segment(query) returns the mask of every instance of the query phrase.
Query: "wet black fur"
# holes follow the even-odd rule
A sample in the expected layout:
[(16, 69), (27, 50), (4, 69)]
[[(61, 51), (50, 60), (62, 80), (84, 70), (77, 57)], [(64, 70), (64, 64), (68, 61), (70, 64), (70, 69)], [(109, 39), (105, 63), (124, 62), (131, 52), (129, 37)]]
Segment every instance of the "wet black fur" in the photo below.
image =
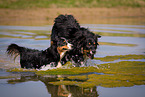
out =
[(57, 50), (58, 45), (60, 41), (59, 39), (53, 43), (50, 47), (45, 50), (41, 50), (41, 51), (33, 49), (31, 49), (19, 46), (16, 44), (12, 44), (8, 46), (7, 50), (7, 54), (13, 56), (13, 54), (16, 58), (19, 54), (20, 56), (20, 60), (21, 68), (32, 68), (36, 69), (37, 67), (37, 69), (42, 68), (40, 67), (44, 65), (46, 66), (47, 64), (54, 63), (56, 64), (53, 64), (55, 67), (60, 60), (60, 55)]
[[(78, 34), (79, 33), (80, 35), (76, 35), (76, 37), (73, 41), (72, 44), (74, 45), (73, 48), (73, 49), (66, 53), (66, 54), (61, 61), (62, 63), (63, 64), (64, 64), (68, 61), (72, 61), (76, 64), (74, 65), (78, 67), (82, 64), (80, 63), (84, 61), (86, 57), (88, 57), (92, 59), (94, 58), (94, 54), (96, 53), (97, 46), (99, 45), (98, 42), (98, 38), (102, 37), (100, 36), (96, 34), (96, 35), (88, 30), (89, 29), (81, 28), (80, 29), (78, 33), (77, 31), (76, 34)], [(92, 55), (90, 52), (90, 51), (92, 51)], [(87, 50), (88, 52), (86, 52)], [(80, 37), (77, 37), (78, 36)]]
[[(73, 49), (71, 51), (67, 52), (63, 59), (61, 63), (64, 64), (68, 61), (72, 61), (76, 63), (77, 63), (76, 66), (80, 66), (80, 64), (83, 60), (84, 62), (85, 57), (83, 56), (87, 56), (92, 59), (94, 58), (94, 55), (96, 52), (97, 47), (98, 43), (98, 38), (102, 37), (100, 36), (96, 34), (96, 35), (87, 29), (83, 27), (80, 27), (79, 23), (76, 20), (72, 15), (59, 15), (55, 20), (55, 22), (53, 28), (52, 27), (51, 41), (55, 41), (55, 37), (57, 36), (61, 37), (65, 37), (70, 42), (73, 44)], [(88, 50), (92, 51), (92, 54), (88, 53), (90, 52), (84, 52), (86, 51)], [(93, 44), (95, 41), (95, 45)], [(90, 43), (92, 44), (89, 44)]]
[(55, 17), (55, 21), (53, 22), (55, 22), (52, 29), (51, 40), (51, 41), (55, 41), (55, 37), (63, 37), (67, 39), (68, 40), (72, 40), (70, 39), (77, 37), (74, 35), (76, 31), (77, 32), (80, 28), (79, 22), (78, 24), (75, 18), (74, 20), (74, 17), (71, 15), (59, 15), (56, 19)]
[[(86, 39), (85, 41), (84, 39), (83, 52), (83, 53), (89, 57), (89, 58), (93, 59), (94, 58), (94, 54), (96, 53), (97, 46), (99, 45), (98, 42), (98, 38), (102, 37), (101, 36), (97, 34), (92, 33), (94, 32), (88, 31), (90, 30), (82, 27), (80, 30), (81, 30)], [(90, 52), (84, 52), (87, 51), (92, 51), (92, 55)]]

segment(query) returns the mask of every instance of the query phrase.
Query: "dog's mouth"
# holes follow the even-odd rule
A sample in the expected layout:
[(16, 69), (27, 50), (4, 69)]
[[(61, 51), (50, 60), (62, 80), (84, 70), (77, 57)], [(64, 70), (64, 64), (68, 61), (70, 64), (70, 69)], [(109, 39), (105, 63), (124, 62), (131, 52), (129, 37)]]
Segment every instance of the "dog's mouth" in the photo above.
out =
[(95, 51), (91, 51), (87, 53), (87, 56), (91, 59), (95, 58), (94, 57), (95, 52), (96, 53)]
[(87, 56), (91, 59), (95, 58), (94, 57), (94, 54), (87, 54)]

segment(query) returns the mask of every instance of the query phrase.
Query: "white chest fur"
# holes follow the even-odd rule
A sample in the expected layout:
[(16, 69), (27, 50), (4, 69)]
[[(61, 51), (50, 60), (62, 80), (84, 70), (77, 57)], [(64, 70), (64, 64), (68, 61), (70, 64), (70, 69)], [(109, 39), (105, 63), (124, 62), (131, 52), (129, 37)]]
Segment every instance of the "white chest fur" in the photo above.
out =
[(60, 55), (60, 61), (62, 59), (65, 54), (65, 52), (62, 52)]
[(58, 68), (62, 67), (62, 65), (59, 61), (57, 67)]

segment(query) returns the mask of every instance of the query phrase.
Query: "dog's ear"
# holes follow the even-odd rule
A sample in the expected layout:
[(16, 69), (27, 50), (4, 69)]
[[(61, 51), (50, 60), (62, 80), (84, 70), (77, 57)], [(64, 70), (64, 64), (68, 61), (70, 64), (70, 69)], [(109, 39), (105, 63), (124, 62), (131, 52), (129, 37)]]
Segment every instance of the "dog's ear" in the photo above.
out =
[(101, 38), (101, 36), (97, 34), (96, 35), (97, 38)]

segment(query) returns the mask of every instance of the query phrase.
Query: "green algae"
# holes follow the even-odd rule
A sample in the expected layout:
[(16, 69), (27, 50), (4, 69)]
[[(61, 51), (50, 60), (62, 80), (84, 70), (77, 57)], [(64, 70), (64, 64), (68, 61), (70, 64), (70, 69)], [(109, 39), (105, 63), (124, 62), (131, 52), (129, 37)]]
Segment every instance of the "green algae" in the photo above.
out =
[[(2, 9), (30, 9), (30, 8), (33, 9), (46, 8), (44, 9), (51, 8), (98, 8), (96, 7), (101, 8), (121, 8), (119, 7), (124, 8), (144, 8), (145, 4), (144, 6), (144, 0), (82, 0), (84, 1), (80, 0), (68, 0), (66, 3), (66, 0), (60, 0), (62, 1), (58, 0), (28, 0), (26, 3), (26, 0), (1, 0), (0, 7)], [(48, 17), (47, 21), (49, 19)], [(108, 13), (107, 15), (109, 15)]]
[[(136, 85), (145, 85), (145, 62), (131, 61), (124, 61), (116, 63), (103, 64), (99, 65), (99, 70), (96, 69), (96, 72), (100, 70), (101, 68), (101, 72), (105, 73), (102, 75), (95, 74), (81, 75), (73, 76), (69, 76), (66, 78), (70, 80), (68, 81), (67, 82), (64, 78), (65, 81), (60, 80), (62, 81), (50, 82), (50, 83), (54, 85), (75, 85), (80, 87), (89, 88), (96, 86), (109, 87), (128, 87)], [(78, 81), (73, 81), (75, 80), (82, 80), (82, 82)], [(108, 66), (109, 64), (109, 68)], [(72, 81), (70, 81), (71, 79)]]
[(98, 65), (99, 68), (104, 68), (104, 69), (103, 73), (110, 74), (144, 74), (145, 76), (145, 62), (133, 61), (121, 61), (123, 62), (111, 63)]
[(69, 76), (66, 78), (73, 80), (75, 79), (80, 80), (87, 80), (88, 78), (88, 76), (87, 75), (84, 75), (80, 76)]
[(11, 68), (13, 69), (8, 69), (7, 72), (36, 72), (38, 70), (33, 69), (29, 69), (17, 68)]
[(50, 35), (42, 35), (47, 37), (45, 38), (34, 38), (40, 35), (31, 35), (31, 37), (27, 37), (19, 36), (7, 35), (2, 35), (1, 33), (0, 38), (12, 38), (25, 39), (29, 39), (42, 40), (49, 40), (50, 39)]
[(105, 45), (118, 46), (122, 46), (133, 47), (138, 45), (135, 44), (127, 44), (117, 43), (105, 42), (99, 42), (100, 45)]
[(84, 73), (95, 72), (102, 72), (102, 69), (99, 69), (95, 67), (90, 67), (92, 66), (88, 67), (76, 67), (65, 69), (64, 68), (52, 69), (44, 71), (38, 70), (40, 71), (38, 71), (34, 69), (28, 69), (18, 68), (8, 69), (7, 72), (34, 72), (38, 75), (76, 75)]
[(65, 75), (73, 74), (77, 74), (75, 73), (69, 69), (53, 69), (51, 70), (43, 71), (39, 71), (35, 74), (42, 75), (46, 75), (44, 74), (53, 75), (62, 75), (67, 74)]
[[(0, 30), (0, 32), (5, 32), (6, 34), (1, 34), (0, 37), (1, 38), (13, 38), (28, 39), (43, 40), (47, 40), (50, 39), (50, 33), (51, 35), (50, 31), (35, 30)], [(38, 36), (46, 36), (46, 38), (35, 38)], [(15, 36), (18, 35), (20, 36)], [(7, 32), (8, 34), (7, 36)], [(27, 37), (24, 37), (25, 36)]]
[(101, 69), (97, 69), (99, 68), (88, 66), (90, 67), (72, 67), (72, 63), (71, 62), (67, 62), (64, 66), (67, 68), (50, 69), (51, 70), (41, 71), (37, 71), (36, 74), (41, 75), (46, 75), (44, 74), (48, 75), (46, 74), (53, 75), (76, 75), (84, 73), (95, 72), (101, 72)]
[(136, 85), (145, 85), (145, 76), (135, 75), (134, 75), (133, 79), (132, 77), (128, 75), (129, 76), (123, 75), (102, 75), (90, 74), (92, 75), (88, 75), (88, 80), (84, 82), (70, 81), (62, 81), (50, 82), (50, 84), (57, 85), (75, 85), (81, 87), (88, 88), (86, 87), (90, 88), (95, 86), (110, 87), (128, 87)]
[[(143, 75), (117, 75), (119, 74), (111, 75), (104, 75), (90, 74), (92, 75), (88, 75), (87, 78), (88, 80), (82, 82), (78, 81), (62, 81), (50, 82), (50, 84), (57, 85), (75, 85), (80, 87), (89, 88), (96, 86), (109, 87), (128, 87), (136, 85), (145, 85), (145, 76)], [(72, 76), (71, 76), (67, 78), (72, 78)], [(79, 78), (76, 77), (76, 79), (79, 79)], [(80, 78), (81, 81), (81, 78), (79, 75)]]
[(110, 61), (119, 60), (117, 59), (122, 60), (136, 59), (145, 59), (145, 55), (135, 55), (131, 54), (129, 55), (120, 55), (112, 56), (108, 56), (100, 58), (94, 58), (94, 59), (103, 61), (107, 62)]
[[(62, 77), (62, 76), (57, 78), (57, 81), (48, 82), (51, 84), (56, 85), (74, 85), (80, 87), (87, 88), (91, 88), (95, 86), (110, 87), (128, 87), (136, 85), (145, 85), (145, 62), (135, 61), (120, 61), (122, 62), (112, 63), (102, 64), (98, 65), (98, 68), (94, 67), (75, 67), (67, 69), (62, 68), (49, 70), (45, 71), (28, 70), (24, 69), (12, 69), (8, 71), (11, 72), (33, 72), (38, 75), (40, 76), (47, 75), (67, 75), (67, 77)], [(100, 75), (96, 73), (98, 73), (103, 73)], [(79, 74), (83, 74), (84, 75), (79, 75)], [(94, 73), (96, 74), (93, 74)]]
[[(145, 74), (145, 62), (133, 61), (122, 61), (120, 62), (114, 63), (110, 63), (98, 65), (98, 68), (90, 66), (88, 67), (75, 67), (67, 69), (60, 68), (56, 69), (54, 69), (43, 71), (38, 71), (34, 69), (27, 69), (17, 68), (6, 70), (9, 72), (34, 72), (39, 75), (73, 75), (84, 74), (94, 72), (98, 73), (113, 74)], [(86, 78), (85, 75), (84, 78)]]
[(20, 36), (16, 36), (6, 35), (2, 35), (1, 33), (0, 38), (22, 38)]
[(15, 76), (0, 76), (0, 79), (5, 79), (14, 78), (18, 78)]
[(145, 37), (145, 34), (141, 34), (137, 33), (138, 34), (134, 33), (133, 34), (123, 33), (114, 33), (100, 32), (94, 32), (102, 36), (114, 36), (118, 37), (116, 36), (129, 37)]
[(64, 80), (64, 78), (62, 77), (58, 77), (57, 80)]
[(41, 75), (46, 75), (44, 74), (53, 75), (75, 75), (88, 73), (95, 72), (99, 73), (112, 74), (145, 74), (145, 62), (133, 61), (122, 61), (120, 62), (114, 63), (110, 63), (98, 65), (98, 68), (90, 66), (88, 67), (75, 67), (67, 69), (59, 68), (60, 69), (55, 69), (44, 71), (37, 71), (36, 74)]
[[(9, 33), (15, 33), (15, 34), (18, 33), (18, 34), (23, 34), (23, 35), (30, 35), (30, 34), (28, 34), (28, 33), (34, 33), (35, 34), (43, 35), (43, 34), (51, 34), (51, 31), (46, 31), (46, 30), (10, 30), (10, 29), (0, 29), (0, 32), (9, 32)], [(21, 33), (22, 31), (23, 33)], [(29, 32), (27, 33), (27, 32)], [(25, 32), (25, 33), (24, 32)]]
[(99, 69), (95, 67), (90, 67), (92, 66), (88, 67), (75, 67), (67, 69), (60, 68), (56, 69), (49, 70), (45, 71), (37, 71), (36, 74), (41, 75), (49, 74), (50, 75), (76, 75), (84, 73), (95, 72), (101, 72), (102, 70), (103, 69)]
[[(145, 84), (144, 79), (145, 81), (145, 76), (143, 75), (127, 75), (121, 74), (107, 75), (97, 75), (93, 74), (88, 76), (89, 78), (90, 79), (86, 81), (89, 82), (95, 85), (97, 85), (105, 87), (126, 87), (130, 86), (137, 85)], [(141, 82), (143, 83), (138, 83)], [(139, 84), (136, 84), (137, 83)]]

